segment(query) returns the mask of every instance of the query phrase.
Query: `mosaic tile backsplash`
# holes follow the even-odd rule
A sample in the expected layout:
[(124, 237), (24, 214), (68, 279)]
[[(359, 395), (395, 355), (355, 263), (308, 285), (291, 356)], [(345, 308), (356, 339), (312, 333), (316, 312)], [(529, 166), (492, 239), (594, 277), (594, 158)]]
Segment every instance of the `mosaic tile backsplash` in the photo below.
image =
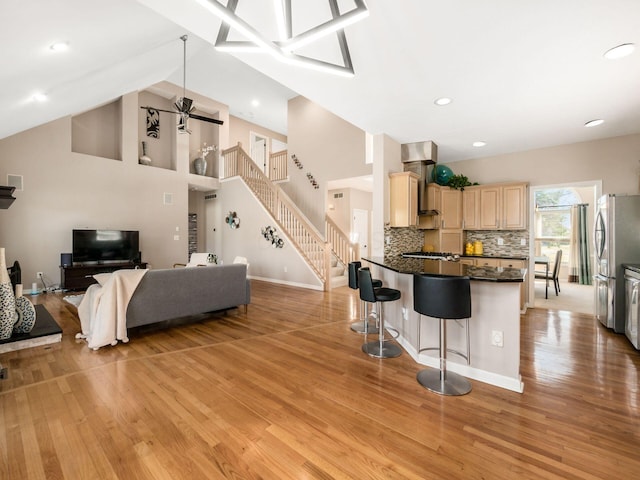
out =
[(392, 228), (388, 226), (385, 226), (385, 236), (384, 257), (398, 255), (407, 252), (421, 251), (424, 243), (424, 230), (420, 230), (415, 227), (399, 228)]
[[(464, 231), (464, 243), (480, 240), (483, 244), (483, 254), (489, 256), (504, 256), (529, 257), (529, 230), (499, 231), (486, 231)], [(385, 241), (384, 256), (400, 255), (405, 252), (421, 251), (424, 243), (424, 231), (415, 227), (399, 228), (393, 228), (385, 226)], [(498, 238), (503, 238), (504, 245), (498, 245)], [(520, 244), (523, 238), (526, 245)]]
[[(464, 243), (471, 242), (478, 240), (483, 243), (483, 251), (484, 255), (529, 257), (529, 230), (516, 230), (510, 231), (502, 230), (500, 231), (465, 231), (464, 239)], [(498, 245), (498, 238), (503, 238), (504, 245)], [(524, 239), (525, 245), (521, 245), (521, 239)]]

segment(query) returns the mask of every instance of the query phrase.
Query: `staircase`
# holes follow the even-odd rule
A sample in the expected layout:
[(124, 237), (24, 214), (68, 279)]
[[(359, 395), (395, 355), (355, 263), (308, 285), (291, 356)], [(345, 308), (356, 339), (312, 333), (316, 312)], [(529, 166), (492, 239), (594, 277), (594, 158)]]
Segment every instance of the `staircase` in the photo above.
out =
[[(281, 188), (266, 176), (239, 144), (222, 152), (222, 178), (229, 178), (239, 176), (271, 215), (278, 226), (291, 240), (293, 245), (321, 281), (325, 290), (347, 284), (346, 264), (359, 258), (359, 245), (351, 243), (346, 235), (326, 216), (325, 221), (326, 239), (308, 220), (295, 204)], [(286, 158), (286, 153), (278, 152), (278, 156)], [(283, 171), (279, 171), (277, 176), (283, 176)]]

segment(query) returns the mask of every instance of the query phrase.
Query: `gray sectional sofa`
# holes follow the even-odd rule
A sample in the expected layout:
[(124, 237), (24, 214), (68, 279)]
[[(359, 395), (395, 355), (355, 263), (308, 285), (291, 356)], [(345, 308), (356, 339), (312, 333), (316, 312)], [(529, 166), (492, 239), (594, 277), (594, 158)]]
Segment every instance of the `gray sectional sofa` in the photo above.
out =
[(127, 327), (139, 326), (191, 315), (227, 309), (250, 304), (250, 283), (247, 277), (247, 266), (243, 264), (232, 264), (215, 266), (150, 270), (146, 273), (138, 285), (131, 298), (127, 309), (126, 318)]

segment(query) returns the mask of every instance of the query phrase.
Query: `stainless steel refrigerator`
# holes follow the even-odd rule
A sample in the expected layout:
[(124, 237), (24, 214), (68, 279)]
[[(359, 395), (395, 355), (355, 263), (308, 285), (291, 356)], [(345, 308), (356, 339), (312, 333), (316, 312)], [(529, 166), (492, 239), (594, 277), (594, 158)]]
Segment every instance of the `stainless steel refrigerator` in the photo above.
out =
[(611, 195), (602, 196), (598, 201), (594, 230), (595, 272), (594, 280), (595, 286), (595, 316), (602, 324), (618, 333), (625, 333), (625, 288), (623, 264), (640, 263), (640, 195)]

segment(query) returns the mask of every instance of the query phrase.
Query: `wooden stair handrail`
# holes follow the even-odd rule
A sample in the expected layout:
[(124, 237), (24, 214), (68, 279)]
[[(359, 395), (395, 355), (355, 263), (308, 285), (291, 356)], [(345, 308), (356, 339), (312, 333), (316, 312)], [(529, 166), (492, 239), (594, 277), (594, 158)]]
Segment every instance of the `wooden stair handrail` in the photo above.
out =
[(325, 215), (325, 235), (328, 242), (332, 247), (332, 252), (341, 263), (346, 266), (351, 262), (360, 260), (360, 245), (356, 242), (352, 242), (348, 236), (330, 217)]
[(323, 283), (325, 291), (330, 288), (330, 268), (331, 248), (315, 227), (309, 222), (297, 206), (279, 186), (271, 182), (239, 144), (222, 152), (223, 166), (223, 178), (229, 178), (235, 176), (240, 176), (256, 197), (271, 214), (280, 229), (288, 235), (294, 247), (300, 253)]

